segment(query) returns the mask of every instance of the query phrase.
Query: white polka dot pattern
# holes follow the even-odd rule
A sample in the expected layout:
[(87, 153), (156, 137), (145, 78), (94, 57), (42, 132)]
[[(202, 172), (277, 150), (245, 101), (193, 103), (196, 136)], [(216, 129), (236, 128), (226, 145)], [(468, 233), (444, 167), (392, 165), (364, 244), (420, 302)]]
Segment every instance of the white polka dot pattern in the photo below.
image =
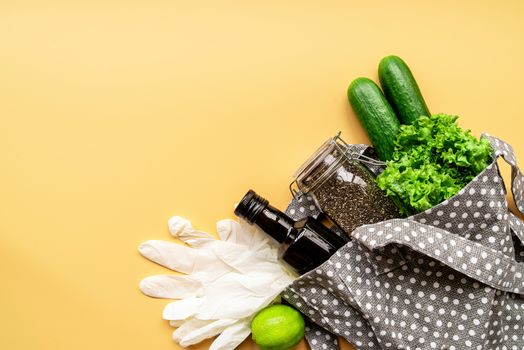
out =
[(514, 200), (518, 209), (521, 213), (524, 213), (524, 177), (521, 172), (517, 165), (516, 160), (513, 149), (510, 145), (501, 140), (497, 138), (493, 137), (486, 133), (482, 136), (487, 138), (490, 142), (494, 151), (495, 157), (502, 156), (508, 164), (512, 165), (512, 187), (511, 185)]
[(509, 213), (508, 222), (509, 220), (509, 225), (511, 229), (515, 235), (520, 241), (522, 243), (524, 243), (524, 224), (517, 216), (512, 213)]
[(326, 350), (338, 350), (338, 341), (337, 337), (330, 333), (326, 331), (322, 328), (313, 323), (309, 323), (305, 329), (305, 337), (309, 344), (314, 348)]
[[(495, 160), (455, 196), (432, 208), (408, 218), (415, 221), (452, 232), (472, 241), (476, 241), (495, 249), (500, 250), (508, 256), (513, 257), (513, 247), (511, 242), (495, 239), (495, 236), (505, 236), (505, 227), (497, 225), (508, 211), (505, 195), (504, 184), (500, 176)], [(486, 237), (494, 237), (488, 241)]]
[[(360, 349), (524, 349), (524, 222), (508, 211), (504, 185), (495, 160), (457, 195), (429, 210), (405, 219), (396, 219), (357, 228), (352, 234), (353, 240), (334, 254), (327, 262), (293, 282), (283, 293), (286, 300), (319, 326), (308, 338), (312, 349), (334, 349), (333, 335), (341, 336)], [(517, 166), (511, 146), (489, 135), (483, 135), (491, 142), (495, 159), (501, 155), (512, 167), (512, 192), (519, 211), (524, 209), (524, 180)]]
[[(372, 225), (366, 225), (354, 230), (352, 236), (368, 249), (372, 250), (392, 244), (402, 245), (428, 256), (445, 264), (464, 274), (490, 286), (501, 290), (524, 294), (524, 266), (500, 251), (465, 238), (450, 232), (427, 225), (400, 219), (395, 219)], [(501, 245), (507, 242), (513, 245), (510, 232), (506, 232), (505, 237), (501, 239)], [(501, 238), (496, 229), (488, 239), (494, 237)], [(370, 232), (372, 228), (374, 235), (370, 240)], [(504, 225), (499, 224), (499, 226), (493, 225), (492, 229)]]

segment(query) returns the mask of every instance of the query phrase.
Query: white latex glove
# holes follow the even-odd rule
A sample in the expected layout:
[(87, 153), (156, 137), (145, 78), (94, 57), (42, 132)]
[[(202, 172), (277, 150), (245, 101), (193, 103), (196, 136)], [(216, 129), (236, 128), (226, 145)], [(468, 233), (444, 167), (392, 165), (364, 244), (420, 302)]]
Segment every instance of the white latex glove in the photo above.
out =
[(218, 240), (207, 233), (195, 230), (188, 220), (175, 216), (169, 220), (169, 230), (173, 236), (185, 242), (188, 246), (170, 242), (155, 240), (147, 241), (140, 245), (139, 250), (142, 255), (152, 261), (184, 275), (160, 275), (147, 277), (139, 283), (141, 291), (148, 296), (161, 298), (180, 299), (167, 305), (163, 312), (164, 319), (169, 320), (171, 325), (178, 328), (173, 332), (173, 339), (182, 346), (188, 346), (219, 334), (209, 349), (216, 350), (235, 349), (250, 333), (250, 322), (255, 313), (272, 302), (294, 278), (277, 260), (278, 244), (257, 228), (241, 221), (223, 220), (217, 223)]

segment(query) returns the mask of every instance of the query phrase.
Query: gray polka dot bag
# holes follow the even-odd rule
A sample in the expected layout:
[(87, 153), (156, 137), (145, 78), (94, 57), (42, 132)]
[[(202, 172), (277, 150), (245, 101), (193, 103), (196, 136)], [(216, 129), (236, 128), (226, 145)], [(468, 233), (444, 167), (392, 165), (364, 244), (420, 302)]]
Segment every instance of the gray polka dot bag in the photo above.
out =
[[(297, 279), (283, 293), (284, 299), (303, 313), (310, 321), (306, 331), (306, 337), (312, 349), (338, 349), (337, 336), (342, 337), (360, 349), (524, 349), (524, 223), (508, 210), (504, 183), (500, 175), (496, 160), (501, 157), (512, 166), (512, 192), (518, 210), (524, 213), (524, 178), (518, 168), (511, 146), (500, 140), (485, 134), (492, 146), (494, 161), (454, 197), (426, 211), (404, 219), (395, 219), (359, 227), (351, 233), (352, 240), (322, 265)], [(311, 198), (303, 196), (290, 204), (286, 212), (295, 219), (319, 213)]]

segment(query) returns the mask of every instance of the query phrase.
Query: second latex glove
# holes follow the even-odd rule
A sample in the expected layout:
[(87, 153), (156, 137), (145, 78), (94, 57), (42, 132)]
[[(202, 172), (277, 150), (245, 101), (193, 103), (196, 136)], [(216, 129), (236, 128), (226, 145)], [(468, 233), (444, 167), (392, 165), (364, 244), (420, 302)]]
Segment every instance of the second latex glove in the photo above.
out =
[(277, 257), (277, 245), (261, 231), (252, 226), (231, 220), (222, 220), (217, 223), (218, 240), (207, 233), (195, 230), (188, 220), (174, 216), (169, 222), (169, 229), (172, 235), (186, 243), (189, 247), (175, 243), (155, 240), (144, 242), (139, 248), (140, 253), (149, 260), (186, 275), (159, 275), (146, 278), (140, 283), (140, 290), (147, 296), (174, 299), (182, 299), (166, 305), (162, 316), (177, 328), (173, 334), (173, 339), (182, 346), (188, 346), (219, 334), (210, 349), (233, 349), (249, 335), (251, 319), (257, 311), (271, 303), (294, 278), (280, 266)]

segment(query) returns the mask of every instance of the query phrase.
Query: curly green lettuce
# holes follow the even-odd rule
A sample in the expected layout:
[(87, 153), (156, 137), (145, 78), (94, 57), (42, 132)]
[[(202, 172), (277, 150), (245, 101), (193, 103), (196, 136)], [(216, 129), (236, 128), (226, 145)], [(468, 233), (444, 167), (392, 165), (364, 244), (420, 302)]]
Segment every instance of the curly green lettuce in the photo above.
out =
[(430, 208), (453, 196), (458, 192), (487, 166), (491, 160), (491, 148), (489, 142), (485, 139), (477, 140), (470, 132), (459, 127), (456, 122), (457, 116), (442, 114), (437, 114), (430, 117), (422, 116), (410, 125), (402, 125), (397, 136), (395, 149), (392, 160), (388, 161), (385, 169), (376, 179), (379, 187), (386, 191), (387, 195), (400, 202), (401, 210), (407, 215), (417, 213)]

